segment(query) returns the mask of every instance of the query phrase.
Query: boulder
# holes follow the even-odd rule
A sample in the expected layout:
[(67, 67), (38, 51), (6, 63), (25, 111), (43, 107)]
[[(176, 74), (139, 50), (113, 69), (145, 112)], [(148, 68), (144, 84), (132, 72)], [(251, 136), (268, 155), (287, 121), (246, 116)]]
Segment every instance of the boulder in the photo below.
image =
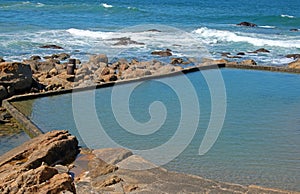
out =
[(0, 59), (0, 63), (5, 62), (5, 61), (1, 56)]
[(298, 29), (290, 29), (291, 32), (298, 32), (300, 30)]
[(250, 59), (249, 60), (245, 60), (238, 63), (241, 65), (249, 65), (247, 66), (257, 65), (257, 64), (254, 60)]
[(4, 63), (0, 63), (0, 85), (2, 85), (6, 87), (6, 88), (9, 87), (13, 88), (14, 91), (19, 92), (24, 92), (30, 89), (32, 84), (32, 72), (30, 66), (22, 63), (16, 62), (2, 62)]
[(238, 52), (237, 55), (245, 55), (245, 53), (243, 52)]
[(154, 51), (150, 53), (153, 55), (158, 55), (162, 57), (172, 56), (171, 50), (169, 49), (164, 50), (166, 51)]
[(185, 61), (181, 58), (171, 58), (171, 60), (170, 64), (181, 64)]
[(257, 25), (253, 23), (247, 22), (242, 22), (236, 25), (241, 26), (253, 27), (257, 27)]
[(104, 54), (97, 54), (99, 55), (94, 55), (90, 56), (89, 61), (89, 63), (96, 64), (103, 63), (107, 64), (108, 62), (108, 57)]
[(34, 55), (30, 57), (30, 60), (41, 60), (41, 57), (37, 55)]
[(300, 54), (289, 54), (284, 57), (296, 59), (300, 59)]
[(109, 40), (117, 40), (119, 41), (113, 44), (114, 46), (123, 45), (128, 45), (132, 44), (137, 45), (146, 45), (143, 43), (132, 40), (130, 39), (132, 38), (125, 37), (121, 37), (123, 38), (111, 39)]
[(63, 49), (63, 47), (55, 45), (43, 45), (45, 46), (41, 46), (40, 48), (53, 49)]
[(288, 64), (288, 68), (299, 69), (300, 69), (300, 59), (297, 59), (297, 60)]
[(66, 173), (59, 173), (57, 169), (52, 167), (56, 164), (60, 164), (65, 165), (73, 162), (79, 151), (77, 139), (66, 131), (64, 129), (59, 131), (52, 131), (39, 136), (8, 152), (0, 157), (0, 193), (6, 194), (23, 193), (58, 193), (63, 191), (67, 191), (75, 193), (75, 189), (72, 178)]

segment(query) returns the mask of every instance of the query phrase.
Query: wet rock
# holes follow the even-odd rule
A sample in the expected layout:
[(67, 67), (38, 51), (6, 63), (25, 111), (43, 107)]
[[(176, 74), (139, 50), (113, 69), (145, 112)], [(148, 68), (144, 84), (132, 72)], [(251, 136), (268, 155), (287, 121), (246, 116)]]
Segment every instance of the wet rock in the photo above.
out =
[(254, 60), (250, 59), (249, 60), (245, 60), (240, 62), (239, 64), (242, 65), (247, 65), (252, 66), (253, 65), (257, 65), (257, 64)]
[(146, 31), (153, 32), (162, 32), (159, 30), (155, 29), (151, 29)]
[(185, 61), (181, 58), (171, 58), (171, 60), (170, 64), (181, 64)]
[(222, 52), (221, 55), (223, 57), (228, 57), (226, 56), (231, 55), (231, 53), (229, 52)]
[(162, 57), (172, 56), (171, 50), (169, 49), (164, 50), (166, 51), (154, 51), (150, 53), (153, 55), (158, 55)]
[(228, 55), (227, 58), (243, 58), (241, 56), (237, 55)]
[(20, 146), (8, 152), (0, 157), (0, 193), (6, 194), (23, 193), (58, 193), (64, 191), (76, 193), (72, 178), (66, 173), (59, 173), (56, 168), (51, 167), (51, 165), (60, 164), (67, 164), (73, 161), (78, 153), (78, 143), (77, 139), (66, 131), (52, 131), (36, 138), (32, 139)]
[(247, 22), (242, 22), (236, 25), (241, 26), (253, 27), (257, 27), (257, 25), (253, 23)]
[(30, 60), (41, 60), (41, 57), (37, 55), (34, 55), (30, 57)]
[(0, 63), (5, 62), (5, 61), (1, 56), (0, 59)]
[(52, 59), (65, 60), (71, 57), (70, 56), (70, 55), (66, 53), (60, 53), (58, 54), (53, 54), (51, 57)]
[(291, 32), (298, 32), (300, 30), (298, 29), (290, 29)]
[(262, 48), (256, 50), (255, 51), (249, 52), (247, 53), (270, 53), (270, 51), (266, 49)]
[(299, 59), (300, 58), (300, 54), (289, 54), (284, 57), (290, 58), (297, 59)]
[(237, 55), (245, 55), (245, 53), (243, 52), (238, 52)]
[(51, 49), (65, 49), (63, 47), (55, 45), (43, 45), (45, 46), (41, 46), (40, 48)]
[(1, 63), (0, 64), (0, 85), (2, 85), (6, 88), (10, 86), (11, 87), (17, 92), (24, 92), (30, 89), (32, 84), (32, 72), (30, 66), (22, 63), (16, 62), (3, 62)]
[(143, 43), (132, 40), (130, 39), (132, 38), (122, 37), (122, 38), (112, 39), (110, 40), (118, 40), (118, 42), (112, 45), (115, 45), (113, 46), (124, 45), (128, 45), (132, 44), (137, 45), (146, 45)]
[(288, 68), (299, 69), (300, 69), (300, 59), (297, 59), (297, 60), (288, 64)]

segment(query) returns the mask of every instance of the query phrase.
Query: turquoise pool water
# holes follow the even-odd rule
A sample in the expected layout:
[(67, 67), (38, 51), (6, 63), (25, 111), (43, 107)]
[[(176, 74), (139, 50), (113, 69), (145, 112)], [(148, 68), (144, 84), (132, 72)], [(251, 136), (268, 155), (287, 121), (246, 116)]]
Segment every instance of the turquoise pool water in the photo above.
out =
[[(208, 126), (210, 118), (212, 100), (208, 86), (201, 72), (196, 72), (184, 75), (190, 80), (196, 93), (200, 107), (199, 123), (190, 143), (181, 142), (181, 137), (174, 146), (170, 148), (170, 152), (178, 150), (183, 146), (188, 146), (164, 167), (171, 170), (194, 174), (217, 180), (245, 184), (255, 184), (270, 187), (300, 191), (300, 80), (300, 76), (296, 74), (279, 73), (245, 70), (223, 69), (221, 71), (225, 83), (227, 107), (224, 125), (217, 140), (211, 149), (205, 155), (199, 155), (198, 150)], [(113, 111), (120, 111), (120, 115), (127, 118), (121, 107), (112, 110), (111, 100), (113, 90), (125, 89), (131, 85), (119, 85), (112, 88), (104, 88), (95, 90), (95, 103), (91, 99), (87, 92), (80, 92), (75, 95), (83, 98), (72, 105), (72, 94), (41, 98), (33, 100), (32, 111), (30, 118), (42, 129), (46, 132), (55, 129), (67, 129), (79, 138), (82, 146), (89, 146), (93, 148), (110, 147), (99, 136), (92, 119), (94, 110), (88, 112), (84, 110), (79, 119), (77, 113), (73, 113), (74, 107), (85, 109), (86, 104), (94, 104), (98, 119), (109, 138), (113, 140), (119, 145), (134, 150), (147, 150), (155, 148), (165, 143), (175, 135), (182, 116), (181, 100), (173, 89), (165, 83), (171, 83), (179, 87), (184, 87), (178, 76), (145, 81), (139, 84), (130, 95), (129, 106), (132, 117), (138, 122), (147, 124), (150, 118), (149, 106), (161, 113), (168, 112), (165, 116), (158, 116), (166, 120), (159, 126), (159, 130), (144, 135), (131, 133), (123, 128), (117, 121)], [(191, 99), (190, 110), (185, 114), (192, 119), (195, 113), (193, 107), (197, 107), (197, 103), (193, 104), (192, 94), (187, 91), (183, 95)], [(74, 120), (76, 116), (84, 128), (79, 129)], [(165, 108), (161, 109), (160, 104), (151, 104), (158, 101), (162, 102)], [(126, 98), (116, 98), (120, 101), (126, 103)], [(157, 127), (155, 122), (147, 126)], [(188, 126), (193, 126), (192, 123), (184, 123)], [(191, 129), (187, 126), (186, 135)], [(182, 134), (182, 141), (186, 138)], [(167, 154), (162, 152), (162, 157)]]

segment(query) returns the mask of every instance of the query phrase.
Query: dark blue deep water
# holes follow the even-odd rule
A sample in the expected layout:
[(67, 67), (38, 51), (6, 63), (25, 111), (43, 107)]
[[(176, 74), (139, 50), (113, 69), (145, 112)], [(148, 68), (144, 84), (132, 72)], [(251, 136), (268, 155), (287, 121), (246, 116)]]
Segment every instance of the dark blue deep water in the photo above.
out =
[[(292, 53), (298, 53), (300, 48), (300, 32), (291, 32), (290, 29), (300, 29), (300, 0), (280, 1), (256, 0), (246, 2), (242, 0), (215, 1), (205, 0), (173, 0), (153, 1), (131, 0), (108, 0), (104, 1), (94, 0), (79, 1), (64, 0), (60, 1), (56, 0), (52, 1), (40, 0), (22, 1), (0, 0), (0, 55), (9, 60), (18, 60), (26, 58), (34, 54), (47, 54), (60, 51), (38, 49), (43, 44), (57, 44), (65, 48), (65, 51), (83, 60), (87, 59), (87, 55), (97, 53), (105, 53), (113, 57), (125, 52), (125, 57), (147, 57), (152, 49), (164, 49), (168, 47), (172, 49), (175, 55), (196, 57), (197, 53), (190, 51), (204, 46), (213, 58), (221, 58), (220, 52), (230, 52), (233, 56), (238, 52), (248, 52), (263, 47), (272, 52), (268, 54), (246, 54), (243, 58), (253, 58), (261, 64), (278, 65), (284, 65), (291, 61), (283, 56)], [(118, 37), (130, 37), (134, 40), (145, 43), (145, 45), (132, 45), (124, 47), (113, 46), (114, 42), (109, 40)], [(259, 26), (256, 28), (241, 27), (234, 25), (244, 21), (253, 22)], [(167, 33), (161, 25), (174, 26), (173, 34)], [(127, 28), (139, 25), (139, 33), (131, 33), (135, 30)], [(150, 29), (160, 29), (160, 33), (155, 32), (141, 33)], [(193, 41), (187, 39), (181, 42), (177, 40), (190, 37)], [(181, 31), (186, 32), (182, 36)], [(114, 52), (109, 49), (118, 50)], [(181, 45), (176, 47), (171, 45)], [(159, 43), (155, 42), (156, 38)]]

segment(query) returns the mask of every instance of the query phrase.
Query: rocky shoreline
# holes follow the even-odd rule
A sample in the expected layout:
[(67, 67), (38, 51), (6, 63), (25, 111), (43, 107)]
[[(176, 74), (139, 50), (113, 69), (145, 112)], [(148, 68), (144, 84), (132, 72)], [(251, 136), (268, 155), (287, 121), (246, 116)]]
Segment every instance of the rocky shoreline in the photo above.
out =
[[(39, 136), (8, 152), (0, 157), (0, 192), (4, 194), (25, 193), (78, 193), (82, 194), (89, 193), (240, 193), (255, 194), (259, 193), (272, 194), (290, 194), (299, 192), (286, 191), (275, 189), (265, 188), (253, 185), (245, 186), (235, 184), (219, 182), (192, 175), (173, 172), (168, 171), (151, 163), (127, 150), (119, 148), (109, 148), (97, 150), (87, 150), (79, 148), (77, 139), (65, 130), (55, 130)], [(149, 170), (140, 170), (147, 166)], [(136, 170), (129, 170), (133, 165)]]
[[(38, 193), (46, 191), (50, 193), (68, 192), (73, 193), (92, 193), (118, 192), (125, 193), (135, 192), (156, 193), (192, 192), (201, 193), (298, 193), (264, 188), (256, 186), (244, 186), (207, 180), (200, 177), (171, 172), (159, 167), (150, 170), (136, 171), (126, 170), (126, 165), (154, 165), (135, 155), (128, 150), (118, 149), (90, 150), (86, 151), (82, 150), (78, 156), (79, 150), (77, 140), (66, 131), (54, 131), (40, 136), (9, 152), (0, 157), (0, 193)], [(167, 76), (179, 72), (185, 72), (214, 67), (224, 67), (300, 73), (300, 63), (299, 54), (293, 54), (286, 57), (295, 58), (293, 62), (284, 67), (259, 66), (254, 60), (244, 60), (239, 62), (229, 61), (232, 57), (229, 52), (223, 54), (224, 58), (219, 60), (209, 59), (203, 59), (202, 63), (196, 64), (194, 59), (176, 58), (170, 58), (170, 63), (164, 63), (156, 60), (148, 61), (143, 61), (120, 59), (113, 63), (109, 63), (106, 54), (92, 55), (88, 62), (81, 64), (80, 60), (71, 58), (69, 54), (61, 53), (46, 57), (35, 56), (21, 62), (6, 62), (0, 58), (0, 101), (21, 94), (37, 95), (63, 91), (104, 85), (116, 82), (124, 82), (141, 78)], [(21, 128), (11, 115), (1, 108), (0, 126), (9, 126), (6, 130), (0, 129), (0, 135), (6, 135), (19, 132)], [(168, 49), (162, 51), (155, 51), (151, 54), (166, 57), (172, 56), (172, 51)], [(264, 49), (259, 49), (253, 52), (268, 52)], [(103, 162), (104, 158), (111, 158), (111, 162)], [(46, 147), (53, 144), (54, 147)], [(67, 158), (65, 154), (71, 154)], [(34, 136), (41, 134), (37, 132)], [(62, 146), (60, 141), (64, 142)], [(56, 154), (53, 155), (53, 149)]]

